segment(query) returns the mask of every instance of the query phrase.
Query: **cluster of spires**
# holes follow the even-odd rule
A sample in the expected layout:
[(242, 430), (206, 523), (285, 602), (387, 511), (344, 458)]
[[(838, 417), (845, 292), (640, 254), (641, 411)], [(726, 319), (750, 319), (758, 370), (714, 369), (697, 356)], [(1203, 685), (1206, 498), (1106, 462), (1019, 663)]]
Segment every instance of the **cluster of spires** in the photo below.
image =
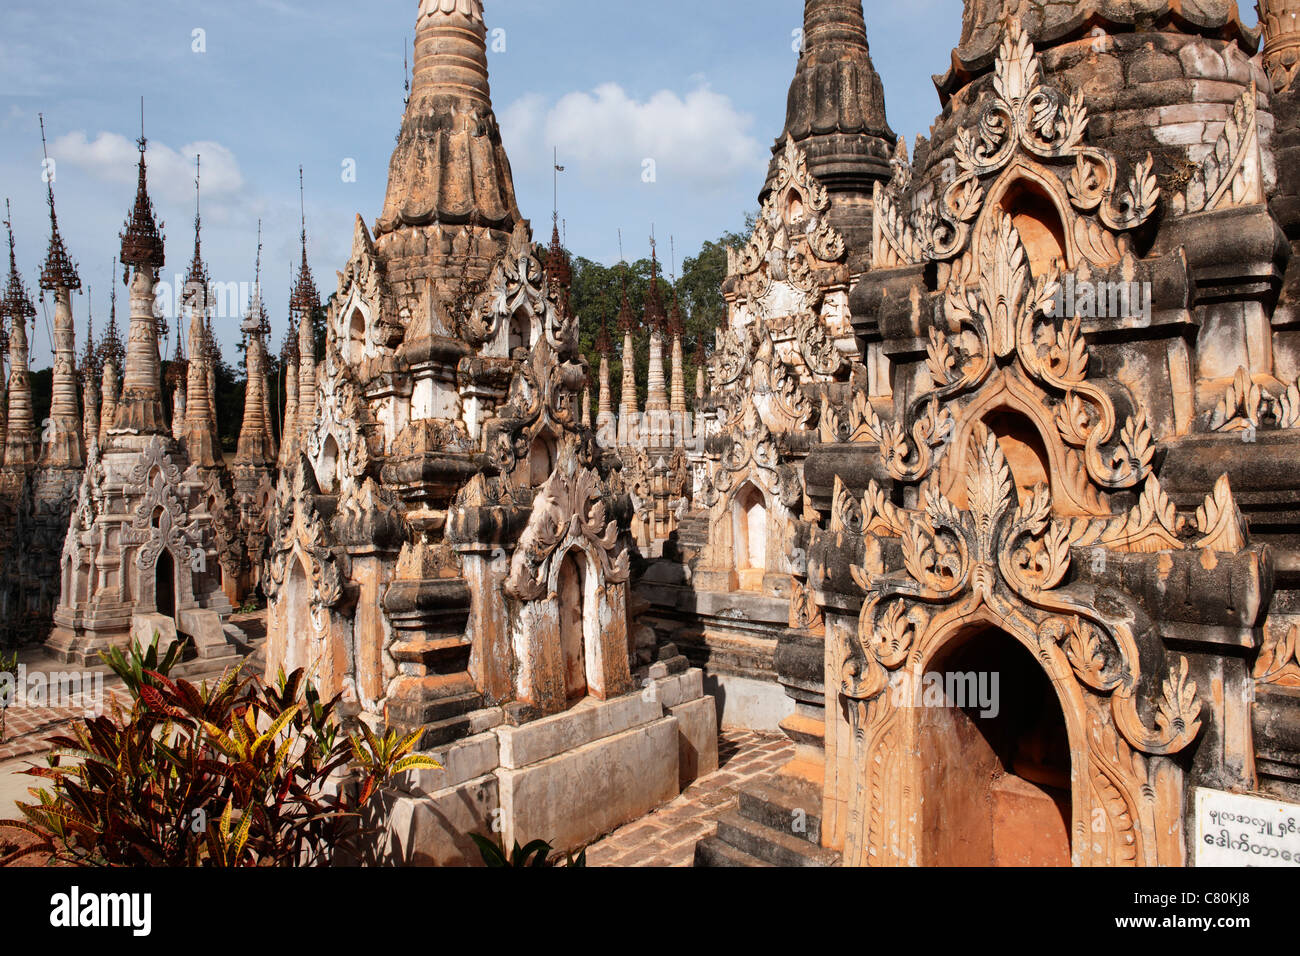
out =
[[(137, 194), (121, 234), (120, 259), (123, 280), (131, 287), (130, 330), (125, 344), (117, 322), (117, 292), (113, 287), (107, 328), (96, 342), (93, 313), (88, 309), (84, 348), (79, 357), (70, 296), (83, 288), (77, 266), (69, 255), (58, 224), (52, 178), (46, 182), (51, 237), (38, 282), (41, 293), (52, 293), (55, 299), (53, 384), (49, 424), (39, 432), (34, 421), (29, 367), (29, 326), (37, 311), (19, 271), (8, 199), (4, 223), (9, 241), (9, 275), (0, 295), (0, 465), (10, 469), (84, 467), (93, 445), (106, 446), (112, 433), (165, 434), (184, 443), (191, 460), (202, 469), (223, 465), (216, 419), (216, 369), (222, 357), (212, 323), (211, 283), (201, 246), (200, 160), (196, 159), (195, 244), (180, 304), (189, 316), (188, 342), (180, 329), (166, 383), (174, 397), (171, 430), (164, 424), (159, 340), (169, 332), (166, 320), (153, 314), (152, 284), (165, 262), (163, 225), (157, 221), (148, 189), (145, 135), (140, 136)], [(272, 466), (279, 457), (266, 382), (268, 321), (261, 293), (261, 225), (259, 221), (255, 286), (242, 327), (247, 347), (248, 379), (243, 420), (235, 464)], [(296, 440), (311, 418), (312, 403), (297, 401), (298, 395), (314, 388), (316, 375), (311, 317), (319, 307), (319, 296), (307, 259), (304, 203), (302, 222), (302, 260), (291, 298), (291, 332), (299, 330), (292, 351), (292, 414), (286, 416), (286, 433)], [(131, 283), (132, 274), (149, 280)]]
[[(651, 237), (651, 279), (644, 298), (642, 320), (650, 332), (646, 412), (687, 413), (684, 352), (682, 338), (685, 333), (685, 323), (675, 282), (671, 310), (666, 310), (659, 287), (659, 268), (656, 241)], [(619, 411), (622, 416), (634, 416), (640, 413), (637, 391), (634, 336), (639, 323), (629, 301), (626, 263), (621, 278), (622, 292), (616, 325), (623, 334), (622, 363), (623, 376)], [(606, 320), (602, 317), (596, 345), (600, 360), (596, 426), (604, 427), (614, 421), (609, 362), (614, 346)], [(702, 399), (706, 388), (702, 337), (697, 352), (698, 371), (696, 381), (697, 399)], [(666, 379), (664, 368), (664, 339), (671, 340), (671, 377)]]

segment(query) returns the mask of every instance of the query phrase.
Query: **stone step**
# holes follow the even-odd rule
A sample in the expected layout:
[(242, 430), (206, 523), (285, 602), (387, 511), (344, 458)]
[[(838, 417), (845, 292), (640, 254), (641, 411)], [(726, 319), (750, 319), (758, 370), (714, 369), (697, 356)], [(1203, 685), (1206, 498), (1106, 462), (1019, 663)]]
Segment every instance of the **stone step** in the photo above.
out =
[(819, 847), (821, 834), (821, 793), (810, 786), (804, 786), (796, 781), (786, 781), (778, 776), (762, 783), (747, 786), (739, 795), (739, 812), (745, 818), (768, 828), (788, 834)]
[[(395, 723), (414, 729), (466, 714), (481, 707), (483, 697), (478, 692), (473, 692), (433, 699), (427, 699), (419, 701), (401, 700), (390, 700), (387, 706), (390, 719)], [(421, 745), (428, 747), (428, 743), (422, 740)]]
[(426, 724), (421, 730), (422, 734), (416, 749), (423, 751), (435, 749), (458, 740), (485, 732), (500, 724), (503, 718), (501, 708), (485, 708), (472, 710)]
[(812, 845), (805, 840), (783, 831), (770, 828), (744, 817), (737, 811), (732, 811), (719, 818), (717, 837), (734, 848), (776, 866), (811, 867), (826, 867), (836, 865), (840, 855), (834, 851)]
[(709, 836), (696, 843), (693, 866), (717, 868), (722, 867), (771, 867), (772, 864), (732, 847), (715, 836)]

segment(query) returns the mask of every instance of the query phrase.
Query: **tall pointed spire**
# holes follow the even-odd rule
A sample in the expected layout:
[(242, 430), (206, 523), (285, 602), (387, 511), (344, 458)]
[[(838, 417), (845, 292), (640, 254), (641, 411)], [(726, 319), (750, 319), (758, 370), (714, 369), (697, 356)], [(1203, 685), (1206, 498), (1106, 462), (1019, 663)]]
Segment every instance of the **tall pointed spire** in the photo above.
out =
[(672, 364), (670, 398), (670, 410), (675, 413), (687, 413), (686, 398), (684, 356), (682, 337), (685, 331), (684, 319), (681, 311), (679, 297), (674, 284), (674, 302), (669, 316), (667, 329), (671, 339), (671, 350)]
[(146, 159), (147, 140), (143, 131), (137, 143), (139, 149), (138, 182), (136, 200), (121, 237), (121, 260), (124, 270), (124, 279), (130, 282), (130, 322), (122, 392), (110, 433), (119, 432), (140, 435), (168, 435), (162, 403), (158, 336), (161, 329), (165, 329), (165, 320), (154, 315), (154, 288), (159, 270), (164, 264), (164, 241), (160, 224), (156, 223), (148, 191)]
[[(116, 309), (116, 279), (110, 281), (111, 289), (110, 321), (97, 350), (98, 364), (101, 370), (101, 390), (99, 443), (101, 447), (106, 443), (108, 431), (115, 421), (119, 392), (118, 375), (124, 361), (125, 351), (117, 328)], [(118, 263), (114, 260), (111, 275), (115, 277)]]
[[(288, 325), (281, 349), (281, 370), (284, 377), (285, 403), (281, 427), (279, 464), (282, 469), (291, 468), (297, 459), (298, 446), (299, 335), (291, 298), (288, 314)], [(290, 265), (290, 286), (292, 289), (293, 269)]]
[(698, 337), (696, 354), (695, 358), (697, 367), (696, 378), (696, 413), (700, 413), (707, 391), (708, 385), (707, 381), (708, 367), (705, 336), (702, 331)]
[(639, 404), (637, 392), (634, 344), (634, 334), (636, 323), (628, 298), (627, 283), (627, 264), (623, 263), (622, 294), (619, 316), (619, 327), (625, 333), (622, 354), (622, 384), (620, 400), (620, 413), (624, 420), (626, 428), (631, 428), (635, 418), (639, 413)]
[(612, 406), (609, 357), (612, 351), (612, 342), (610, 337), (606, 318), (602, 314), (600, 330), (596, 343), (596, 348), (600, 357), (599, 370), (599, 384), (596, 426), (603, 436), (608, 428), (615, 420)]
[[(78, 393), (76, 369), (76, 334), (70, 294), (81, 289), (81, 281), (60, 236), (53, 192), (53, 177), (47, 174), (46, 181), (51, 233), (47, 256), (40, 277), (41, 292), (52, 292), (56, 300), (53, 332), (54, 357), (49, 427), (44, 430), (40, 458), (41, 464), (48, 467), (80, 468), (84, 464), (82, 424), (78, 409)], [(43, 152), (45, 148), (45, 131), (42, 115), (40, 121)]]
[(201, 468), (219, 467), (223, 460), (215, 425), (215, 412), (212, 406), (212, 336), (208, 327), (208, 272), (201, 255), (201, 218), (199, 202), (201, 168), (196, 157), (196, 176), (195, 251), (185, 286), (184, 306), (189, 311), (189, 332), (190, 354), (186, 379), (183, 441), (191, 462)]
[[(473, 260), (473, 279), (487, 276), (496, 252), (504, 248), (515, 226), (521, 222), (510, 167), (492, 108), (488, 76), (486, 28), (481, 0), (421, 0), (418, 9), (412, 86), (391, 163), (383, 211), (375, 225), (376, 248), (393, 282), (428, 280), (447, 283), (458, 280), (466, 264)], [(464, 235), (471, 232), (488, 242), (466, 242)], [(434, 226), (437, 235), (426, 234), (425, 226)]]
[(831, 223), (851, 237), (869, 240), (871, 199), (874, 181), (888, 181), (896, 137), (887, 123), (883, 86), (871, 60), (861, 0), (805, 0), (802, 52), (789, 90), (786, 124), (773, 149), (773, 158), (760, 200), (767, 199), (778, 174), (777, 161), (789, 136), (805, 152), (809, 171), (826, 187), (832, 198)]
[(314, 425), (317, 372), (314, 318), (320, 307), (320, 298), (309, 267), (307, 253), (307, 232), (305, 222), (305, 198), (302, 168), (300, 167), (301, 241), (301, 265), (293, 289), (290, 308), (298, 331), (298, 350), (297, 429), (300, 442), (304, 440), (306, 433)]
[(36, 439), (28, 361), (27, 321), (35, 317), (36, 312), (17, 267), (15, 242), (9, 203), (6, 199), (6, 227), (9, 245), (9, 274), (1, 310), (8, 323), (10, 368), (5, 463), (6, 468), (28, 468), (36, 461)]
[(87, 286), (87, 315), (85, 347), (81, 357), (78, 373), (81, 392), (83, 413), (82, 424), (83, 445), (88, 462), (90, 458), (91, 445), (97, 444), (100, 420), (99, 407), (101, 370), (94, 338), (93, 303), (93, 289)]
[(665, 411), (669, 408), (663, 364), (663, 335), (668, 322), (658, 288), (657, 259), (653, 235), (651, 239), (652, 265), (651, 281), (645, 296), (644, 320), (650, 332), (646, 412)]
[(271, 330), (263, 302), (260, 284), (260, 268), (262, 248), (261, 223), (259, 219), (258, 230), (258, 243), (253, 293), (241, 329), (245, 336), (247, 381), (243, 418), (235, 462), (240, 465), (269, 466), (275, 462), (276, 454), (274, 438), (266, 396), (266, 336)]

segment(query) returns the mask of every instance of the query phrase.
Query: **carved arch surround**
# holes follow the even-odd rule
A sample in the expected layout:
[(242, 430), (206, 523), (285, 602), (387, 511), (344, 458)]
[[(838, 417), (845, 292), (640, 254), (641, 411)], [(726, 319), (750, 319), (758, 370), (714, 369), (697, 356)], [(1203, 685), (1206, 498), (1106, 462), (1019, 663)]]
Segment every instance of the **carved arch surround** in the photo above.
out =
[(1169, 756), (1184, 749), (1200, 732), (1200, 705), (1184, 659), (1170, 668), (1153, 697), (1142, 678), (1137, 639), (1152, 627), (1137, 602), (1118, 592), (1062, 583), (1069, 566), (1068, 526), (1050, 518), (1050, 496), (1041, 485), (1027, 501), (1015, 508), (1010, 472), (994, 435), (980, 431), (968, 480), (969, 509), (959, 511), (940, 492), (928, 489), (925, 512), (910, 514), (902, 540), (904, 571), (886, 575), (868, 559), (853, 575), (866, 592), (857, 630), (842, 650), (841, 698), (851, 730), (851, 765), (856, 770), (849, 785), (845, 864), (916, 865), (921, 859), (920, 802), (924, 800), (917, 691), (929, 665), (954, 638), (981, 624), (1000, 629), (1028, 649), (1053, 683), (1065, 717), (1072, 762), (1072, 857), (1075, 865), (1181, 865), (1185, 853), (1182, 834), (1183, 771)]

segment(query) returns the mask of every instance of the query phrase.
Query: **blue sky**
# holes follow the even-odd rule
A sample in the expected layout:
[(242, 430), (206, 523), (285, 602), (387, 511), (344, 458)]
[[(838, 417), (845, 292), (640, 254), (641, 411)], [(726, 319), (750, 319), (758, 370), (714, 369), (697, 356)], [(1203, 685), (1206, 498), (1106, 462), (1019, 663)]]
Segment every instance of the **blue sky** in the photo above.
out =
[[(372, 224), (382, 205), (389, 158), (402, 113), (403, 53), (412, 40), (417, 0), (196, 0), (144, 3), (121, 0), (7, 0), (0, 16), (0, 181), (13, 201), (21, 270), (33, 287), (47, 239), (37, 113), (43, 111), (54, 157), (60, 225), (92, 299), (98, 330), (106, 322), (111, 262), (134, 191), (133, 141), (138, 134), (140, 95), (145, 96), (152, 192), (167, 231), (167, 278), (186, 269), (192, 251), (193, 155), (204, 156), (204, 255), (214, 280), (252, 282), (258, 217), (265, 221), (264, 286), (277, 344), (284, 331), (290, 266), (298, 251), (298, 164), (305, 166), (310, 257), (320, 288), (328, 295), (347, 257), (356, 213)], [(770, 147), (783, 126), (786, 93), (796, 62), (792, 34), (803, 23), (801, 0), (486, 0), (486, 17), (505, 49), (489, 55), (494, 103), (512, 163), (520, 205), (540, 239), (549, 236), (552, 203), (551, 146), (561, 149), (560, 209), (573, 252), (610, 263), (617, 259), (620, 227), (628, 259), (646, 255), (652, 221), (666, 259), (673, 235), (679, 260), (756, 208)], [(910, 141), (927, 130), (939, 106), (930, 76), (944, 70), (960, 30), (962, 0), (868, 1), (866, 12), (873, 59), (884, 81), (890, 124)], [(49, 364), (49, 338), (40, 316), (33, 339), (33, 367)], [(232, 361), (239, 319), (222, 317), (217, 331)], [(73, 298), (80, 337), (89, 300)], [(656, 160), (656, 182), (641, 181), (645, 158)], [(356, 182), (344, 182), (344, 162), (355, 161)]]

